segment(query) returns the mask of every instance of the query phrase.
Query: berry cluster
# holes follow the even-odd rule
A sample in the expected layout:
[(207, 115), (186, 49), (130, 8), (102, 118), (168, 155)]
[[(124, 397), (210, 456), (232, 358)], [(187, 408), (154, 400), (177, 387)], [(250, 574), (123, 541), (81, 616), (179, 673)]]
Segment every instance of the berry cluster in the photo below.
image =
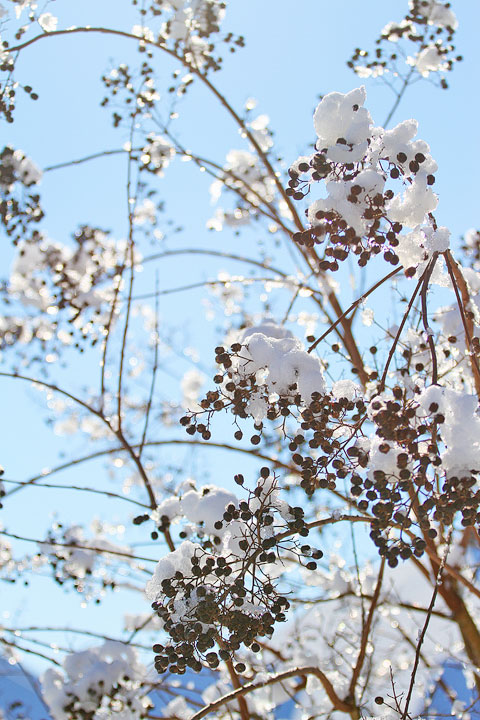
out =
[[(184, 674), (188, 668), (199, 672), (204, 664), (216, 669), (220, 661), (232, 659), (242, 645), (254, 652), (260, 651), (259, 638), (273, 635), (275, 623), (285, 621), (290, 602), (277, 591), (274, 579), (269, 577), (269, 566), (279, 561), (286, 552), (290, 558), (296, 556), (299, 563), (309, 570), (315, 570), (323, 552), (295, 539), (308, 536), (309, 532), (302, 508), (288, 506), (278, 499), (277, 480), (271, 477), (268, 468), (262, 468), (261, 476), (255, 489), (248, 492), (248, 500), (227, 506), (222, 518), (215, 523), (216, 535), (211, 544), (203, 539), (203, 545), (197, 544), (188, 564), (188, 569), (177, 570), (174, 575), (161, 581), (161, 591), (152, 606), (163, 622), (170, 639), (166, 645), (156, 644), (153, 649), (156, 654), (155, 665), (157, 671)], [(230, 537), (229, 544), (218, 551), (226, 534)], [(244, 485), (244, 476), (238, 475), (234, 477), (238, 485)], [(236, 672), (243, 672), (244, 666), (237, 664)]]
[(29, 158), (20, 151), (6, 145), (0, 153), (0, 221), (3, 226), (7, 236), (11, 238), (14, 245), (18, 243), (20, 239), (35, 239), (36, 231), (35, 227), (42, 219), (44, 215), (40, 202), (40, 195), (33, 190), (42, 175)]
[[(385, 26), (376, 42), (375, 52), (371, 52), (357, 47), (347, 65), (360, 77), (382, 77), (388, 74), (389, 82), (399, 85), (412, 70), (404, 67), (403, 60), (409, 55), (415, 55), (416, 73), (426, 77), (429, 72), (441, 71), (437, 83), (443, 90), (449, 87), (444, 75), (452, 70), (455, 63), (464, 59), (459, 55), (455, 55), (454, 37), (457, 23), (449, 2), (444, 4), (433, 0), (411, 0), (409, 13), (399, 22), (390, 22)], [(429, 65), (426, 74), (422, 65), (422, 56), (429, 52), (434, 52), (436, 63)]]
[[(388, 215), (388, 204), (394, 197), (394, 191), (389, 188), (383, 192), (371, 191), (358, 180), (363, 170), (363, 163), (337, 163), (329, 162), (325, 152), (317, 152), (309, 159), (289, 169), (290, 178), (286, 193), (296, 200), (303, 199), (309, 192), (312, 184), (326, 179), (345, 183), (347, 203), (359, 208), (365, 231), (363, 234), (350, 225), (338, 210), (318, 210), (310, 220), (310, 227), (305, 230), (294, 233), (292, 239), (300, 245), (311, 248), (317, 245), (326, 244), (324, 256), (319, 265), (321, 270), (338, 271), (340, 262), (347, 259), (350, 253), (355, 254), (359, 267), (364, 267), (372, 257), (382, 253), (385, 261), (394, 266), (398, 264), (399, 259), (395, 251), (399, 244), (403, 226), (400, 222), (393, 222)], [(405, 152), (399, 152), (394, 160), (387, 159), (380, 163), (380, 168), (385, 179), (402, 180), (407, 176), (414, 177), (419, 172), (426, 160), (425, 154), (418, 152), (410, 160)], [(435, 177), (430, 173), (427, 177), (427, 185), (434, 185)], [(345, 138), (337, 138), (337, 145), (347, 145)]]
[[(435, 538), (438, 533), (433, 524), (450, 527), (457, 512), (461, 512), (464, 527), (480, 522), (480, 493), (475, 469), (463, 477), (450, 476), (442, 469), (441, 448), (442, 444), (441, 431), (445, 418), (436, 403), (431, 403), (426, 414), (415, 402), (406, 399), (406, 392), (396, 386), (391, 399), (377, 398), (371, 404), (372, 418), (376, 426), (376, 434), (381, 440), (377, 447), (377, 457), (394, 458), (390, 469), (386, 471), (379, 468), (371, 470), (367, 477), (357, 474), (351, 477), (353, 496), (362, 498), (358, 503), (359, 510), (369, 511), (375, 516), (370, 534), (381, 554), (386, 556), (391, 566), (398, 564), (397, 557), (408, 558), (413, 554), (418, 557), (422, 555), (427, 545), (425, 538)], [(372, 465), (372, 455), (351, 447), (350, 452), (362, 466)], [(399, 531), (399, 540), (388, 539), (388, 530), (396, 526)], [(420, 531), (420, 536), (415, 536), (414, 531)]]
[[(260, 383), (256, 372), (248, 373), (244, 368), (240, 375), (237, 371), (237, 361), (249, 363), (249, 359), (242, 354), (243, 345), (237, 342), (232, 344), (229, 350), (221, 346), (215, 348), (215, 360), (222, 370), (214, 376), (214, 382), (218, 385), (218, 389), (207, 392), (205, 398), (200, 401), (201, 411), (188, 413), (180, 419), (180, 423), (186, 427), (186, 432), (191, 435), (199, 432), (204, 440), (209, 440), (211, 436), (210, 427), (212, 416), (217, 412), (228, 409), (236, 418), (237, 429), (234, 434), (236, 440), (242, 440), (244, 434), (238, 425), (238, 419), (244, 420), (252, 416), (251, 402), (263, 402), (266, 408), (265, 416), (268, 421), (281, 420), (286, 435), (286, 422), (289, 417), (296, 417), (296, 412), (304, 403), (295, 383), (289, 386), (287, 394), (271, 393), (268, 386)], [(256, 421), (254, 425), (255, 433), (249, 438), (252, 445), (260, 444), (264, 428), (263, 421)], [(200, 423), (199, 419), (206, 413), (206, 418)], [(315, 394), (320, 398), (320, 393)]]
[(125, 117), (130, 119), (150, 112), (159, 96), (156, 90), (153, 69), (147, 62), (143, 62), (138, 72), (134, 73), (127, 64), (122, 64), (115, 68), (107, 75), (102, 76), (102, 80), (110, 95), (103, 98), (101, 105), (106, 106), (119, 95), (124, 94), (122, 113), (114, 111), (112, 116), (113, 126), (117, 128)]
[(349, 460), (346, 451), (348, 442), (340, 439), (342, 429), (350, 428), (352, 424), (360, 423), (365, 415), (365, 403), (360, 399), (355, 401), (344, 398), (336, 399), (328, 395), (322, 397), (313, 395), (311, 404), (301, 412), (300, 432), (291, 439), (289, 446), (293, 462), (298, 468), (302, 479), (300, 485), (309, 497), (318, 489), (335, 489), (337, 479), (343, 481), (349, 473)]

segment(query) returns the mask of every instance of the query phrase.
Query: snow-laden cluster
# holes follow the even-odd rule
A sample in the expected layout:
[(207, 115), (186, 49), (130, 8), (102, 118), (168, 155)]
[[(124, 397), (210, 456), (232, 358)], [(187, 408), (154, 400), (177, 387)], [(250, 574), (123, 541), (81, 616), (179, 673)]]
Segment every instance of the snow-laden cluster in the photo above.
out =
[[(300, 485), (309, 496), (319, 488), (334, 487), (336, 473), (325, 472), (331, 460), (337, 469), (344, 466), (338, 455), (341, 438), (351, 439), (356, 433), (355, 424), (365, 411), (363, 394), (358, 384), (348, 379), (337, 380), (329, 390), (324, 379), (322, 361), (312, 352), (308, 352), (289, 330), (267, 318), (262, 323), (239, 332), (229, 338), (230, 348), (219, 346), (215, 349), (219, 372), (213, 377), (218, 389), (208, 391), (199, 404), (201, 409), (191, 409), (180, 421), (189, 435), (200, 434), (204, 441), (211, 439), (210, 425), (214, 414), (227, 410), (235, 416), (235, 440), (242, 440), (244, 433), (240, 421), (250, 418), (254, 420), (254, 434), (249, 438), (252, 445), (261, 443), (263, 433), (272, 426), (264, 423), (265, 419), (274, 423), (280, 442), (289, 441), (288, 448), (292, 453), (292, 462), (299, 467)], [(320, 446), (325, 455), (321, 456), (316, 452)]]
[[(148, 599), (152, 602), (156, 601), (162, 597), (162, 583), (166, 580), (174, 578), (177, 572), (182, 573), (182, 575), (189, 575), (192, 567), (192, 559), (197, 552), (201, 553), (202, 549), (200, 545), (193, 543), (188, 540), (184, 540), (177, 549), (171, 552), (166, 556), (160, 559), (155, 568), (154, 574), (147, 584), (145, 590)], [(181, 608), (188, 613), (190, 603), (181, 601)], [(174, 619), (179, 619), (183, 616), (176, 610), (174, 614)]]
[[(285, 407), (290, 404), (309, 405), (312, 400), (312, 393), (324, 394), (326, 389), (321, 362), (313, 355), (309, 354), (289, 330), (271, 320), (266, 320), (260, 325), (248, 328), (239, 334), (237, 341), (232, 344), (230, 354), (222, 347), (217, 347), (217, 362), (224, 367), (225, 375), (216, 375), (215, 382), (221, 382), (221, 401), (219, 391), (207, 393), (207, 398), (199, 404), (206, 411), (212, 403), (219, 402), (213, 409), (221, 409), (226, 405), (232, 405), (232, 411), (242, 417), (251, 416), (258, 424), (279, 404)], [(190, 424), (187, 417), (182, 424)]]
[[(222, 541), (215, 544), (220, 552), (243, 556), (243, 550), (238, 544), (247, 531), (245, 524), (236, 520), (231, 520), (228, 524), (222, 525), (222, 519), (228, 507), (235, 508), (239, 506), (239, 498), (232, 492), (214, 485), (205, 485), (197, 489), (190, 483), (182, 483), (176, 495), (162, 501), (152, 514), (152, 519), (158, 522), (170, 524), (182, 520), (182, 536), (196, 536), (199, 540), (208, 542), (209, 537), (213, 536)], [(159, 561), (152, 579), (147, 586), (148, 599), (156, 599), (160, 592), (161, 584), (165, 578), (173, 577), (177, 569), (185, 569), (185, 562), (189, 562), (192, 555), (203, 546), (187, 541), (174, 552)], [(287, 503), (281, 499), (274, 476), (260, 479), (256, 498), (250, 501), (250, 509), (255, 512), (262, 504), (262, 498), (273, 511), (278, 512), (285, 522), (291, 521), (293, 516)], [(273, 529), (262, 528), (259, 533), (263, 537), (271, 537)]]
[(141, 165), (141, 169), (145, 169), (158, 176), (162, 176), (164, 171), (168, 166), (175, 155), (175, 150), (168, 138), (160, 135), (151, 134), (147, 138), (147, 144), (142, 148), (142, 152), (140, 157)]
[[(116, 242), (100, 231), (95, 230), (91, 232), (84, 232), (82, 238), (78, 237), (78, 246), (73, 248), (42, 238), (36, 243), (21, 243), (12, 267), (9, 285), (10, 295), (21, 300), (24, 305), (31, 305), (43, 311), (67, 304), (72, 307), (74, 314), (88, 306), (97, 309), (104, 303), (111, 300), (111, 290), (97, 287), (98, 283), (120, 266), (124, 260), (126, 245)], [(45, 274), (50, 275), (52, 290), (49, 294), (45, 279)]]
[(406, 63), (416, 68), (419, 74), (423, 77), (428, 78), (431, 72), (446, 72), (449, 68), (449, 64), (445, 57), (447, 50), (443, 51), (435, 45), (430, 45), (422, 50), (415, 56), (409, 56)]
[(276, 192), (275, 180), (263, 166), (257, 155), (249, 150), (231, 150), (227, 155), (221, 178), (213, 182), (210, 189), (212, 203), (217, 203), (226, 189), (232, 190), (237, 196), (237, 203), (233, 210), (218, 209), (214, 217), (208, 221), (207, 225), (210, 229), (221, 230), (224, 224), (231, 227), (237, 227), (249, 223), (259, 207), (274, 201)]
[(124, 643), (112, 641), (107, 641), (101, 645), (67, 655), (63, 661), (61, 669), (48, 669), (42, 677), (41, 682), (43, 697), (50, 710), (54, 720), (138, 720), (146, 716), (153, 704), (147, 694), (148, 690), (145, 684), (148, 680), (147, 668), (140, 662), (136, 651)]
[[(131, 32), (145, 42), (162, 44), (172, 43), (177, 51), (181, 50), (185, 61), (196, 71), (215, 64), (211, 54), (213, 48), (212, 39), (219, 31), (225, 14), (225, 3), (220, 0), (155, 0), (151, 7), (150, 25), (134, 25)], [(159, 15), (161, 21), (160, 26), (156, 21)]]
[(196, 36), (200, 38), (208, 38), (211, 34), (219, 31), (221, 23), (225, 15), (225, 3), (220, 0), (161, 0), (156, 3), (162, 10), (170, 11), (174, 14), (162, 25), (162, 36), (177, 41), (190, 41)]
[[(458, 26), (458, 21), (449, 2), (434, 0), (409, 0), (409, 13), (399, 22), (389, 22), (382, 30), (378, 39), (375, 54), (357, 47), (348, 65), (361, 78), (388, 76), (388, 82), (395, 84), (401, 81), (412, 81), (411, 73), (424, 78), (432, 77), (437, 78), (441, 87), (447, 87), (445, 76), (461, 58), (454, 55), (455, 47), (452, 42), (454, 34)], [(401, 62), (404, 58), (407, 68)]]
[(149, 198), (146, 198), (139, 204), (135, 208), (133, 216), (133, 224), (142, 226), (148, 224), (155, 225), (157, 213), (157, 206), (154, 201)]
[(114, 583), (114, 573), (108, 573), (106, 567), (114, 563), (129, 562), (130, 548), (113, 542), (106, 536), (101, 527), (93, 528), (94, 532), (91, 536), (87, 536), (84, 529), (79, 524), (64, 528), (59, 528), (56, 533), (50, 533), (45, 542), (39, 542), (39, 549), (52, 567), (57, 583), (62, 584), (69, 580), (73, 580), (74, 587), (80, 592), (98, 592), (98, 588), (95, 589), (95, 581), (99, 581), (101, 590)]
[(42, 13), (38, 18), (38, 22), (43, 31), (46, 33), (56, 31), (58, 23), (58, 18), (51, 13)]
[[(37, 225), (44, 216), (40, 201), (38, 189), (42, 174), (34, 162), (21, 151), (10, 146), (6, 146), (0, 153), (0, 221), (7, 235), (15, 245), (21, 240), (28, 239), (35, 235)], [(0, 99), (0, 112), (5, 101)], [(8, 115), (10, 110), (2, 109)]]
[(15, 183), (19, 182), (26, 187), (30, 187), (39, 183), (42, 177), (42, 173), (35, 163), (20, 150), (16, 150), (10, 146), (6, 146), (2, 151), (0, 155), (0, 187), (2, 191), (11, 191)]
[(455, 31), (458, 26), (458, 21), (451, 7), (451, 3), (437, 0), (409, 0), (409, 9), (413, 15), (424, 18), (429, 26), (437, 26), (443, 28), (450, 28)]
[[(84, 226), (74, 235), (74, 244), (70, 246), (55, 242), (37, 233), (31, 239), (19, 242), (11, 270), (10, 278), (4, 290), (5, 295), (10, 304), (16, 304), (27, 314), (6, 316), (1, 319), (1, 339), (6, 346), (18, 341), (29, 343), (34, 337), (43, 342), (55, 339), (66, 345), (71, 345), (76, 331), (84, 337), (96, 337), (111, 320), (111, 303), (116, 294), (115, 286), (122, 286), (121, 273), (123, 268), (129, 264), (126, 241), (116, 241), (101, 230)], [(61, 320), (69, 322), (65, 327)], [(135, 261), (140, 260), (136, 254)]]
[(373, 424), (373, 431), (368, 435), (359, 435), (348, 452), (356, 467), (351, 476), (351, 493), (356, 498), (360, 511), (367, 511), (375, 518), (371, 523), (370, 536), (391, 567), (398, 565), (399, 559), (408, 559), (413, 554), (420, 558), (428, 545), (424, 537), (437, 538), (439, 522), (448, 528), (459, 516), (463, 527), (476, 525), (480, 503), (480, 444), (479, 440), (480, 420), (477, 396), (437, 385), (422, 389), (420, 382), (408, 388), (397, 386), (372, 398), (367, 408), (368, 418)]
[[(368, 110), (364, 106), (367, 91), (362, 87), (345, 94), (336, 92), (325, 95), (314, 113), (314, 125), (317, 136), (316, 151), (312, 156), (299, 158), (291, 167), (288, 194), (299, 200), (317, 182), (323, 182), (326, 196), (311, 202), (307, 213), (310, 229), (293, 236), (297, 242), (309, 246), (329, 240), (325, 253), (330, 260), (322, 261), (322, 269), (337, 269), (339, 261), (344, 260), (351, 251), (359, 257), (359, 265), (365, 265), (372, 255), (383, 253), (386, 260), (394, 264), (400, 262), (410, 274), (435, 252), (443, 252), (449, 247), (449, 231), (443, 227), (437, 228), (431, 214), (437, 207), (438, 199), (432, 188), (437, 167), (426, 142), (415, 139), (418, 126), (416, 120), (405, 120), (389, 131), (375, 126)], [(410, 228), (410, 233), (403, 233), (404, 228)]]
[(419, 405), (425, 411), (426, 415), (431, 414), (431, 407), (434, 406), (436, 412), (445, 417), (441, 429), (441, 436), (445, 448), (440, 456), (443, 469), (448, 477), (469, 475), (473, 471), (480, 473), (480, 421), (478, 396), (456, 392), (448, 388), (432, 385), (425, 390), (418, 398)]
[[(257, 636), (272, 635), (274, 623), (284, 621), (289, 602), (277, 593), (275, 587), (277, 555), (286, 558), (293, 554), (318, 559), (323, 553), (308, 546), (298, 547), (294, 537), (298, 531), (308, 536), (301, 507), (292, 508), (279, 497), (276, 477), (271, 475), (268, 468), (262, 468), (261, 475), (253, 492), (249, 492), (246, 500), (239, 500), (234, 494), (212, 486), (189, 490), (179, 497), (165, 502), (158, 508), (158, 513), (172, 520), (183, 514), (197, 529), (198, 541), (185, 540), (173, 551), (159, 561), (146, 587), (147, 596), (169, 635), (168, 645), (154, 645), (156, 670), (161, 673), (169, 669), (172, 673), (185, 674), (187, 667), (199, 672), (203, 661), (214, 668), (242, 645), (258, 650)], [(308, 569), (316, 569), (316, 563), (311, 559), (305, 563)], [(220, 634), (220, 652), (213, 650)], [(239, 475), (234, 479), (243, 486), (244, 477)]]
[[(220, 390), (210, 391), (200, 403), (199, 415), (230, 407), (233, 413), (241, 418), (252, 417), (257, 425), (265, 418), (273, 419), (281, 415), (289, 415), (288, 406), (294, 405), (304, 407), (310, 405), (314, 398), (326, 394), (326, 386), (321, 362), (316, 356), (307, 352), (300, 341), (286, 328), (267, 319), (261, 325), (250, 327), (239, 334), (228, 353), (223, 346), (216, 347), (216, 361), (224, 370), (223, 374), (217, 374), (214, 379), (220, 386)], [(211, 436), (205, 425), (194, 420), (195, 410), (180, 420), (181, 424), (188, 426), (187, 432), (192, 434), (199, 430), (206, 440)]]
[[(161, 502), (154, 512), (154, 517), (158, 520), (167, 519), (170, 523), (179, 518), (185, 518), (190, 524), (192, 532), (198, 535), (209, 535), (218, 533), (214, 525), (223, 515), (227, 506), (231, 504), (238, 505), (238, 498), (233, 493), (213, 485), (206, 485), (197, 490), (193, 487), (181, 488), (178, 495), (167, 499)], [(173, 560), (171, 554), (166, 558), (167, 564)]]
[(270, 402), (275, 401), (275, 395), (279, 398), (293, 398), (299, 394), (303, 404), (307, 405), (311, 402), (313, 393), (325, 394), (326, 387), (321, 363), (317, 357), (307, 353), (300, 341), (287, 329), (267, 321), (261, 325), (249, 328), (242, 333), (241, 341), (242, 349), (234, 360), (230, 371), (232, 381), (237, 385), (247, 378), (254, 377), (258, 390), (252, 394), (246, 410), (258, 423), (266, 416)]

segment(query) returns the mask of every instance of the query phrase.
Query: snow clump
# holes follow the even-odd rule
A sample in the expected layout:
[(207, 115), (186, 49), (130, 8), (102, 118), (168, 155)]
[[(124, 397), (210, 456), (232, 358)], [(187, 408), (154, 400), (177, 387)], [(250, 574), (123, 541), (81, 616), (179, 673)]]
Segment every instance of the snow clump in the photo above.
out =
[(107, 641), (102, 645), (67, 655), (62, 664), (62, 670), (48, 669), (42, 677), (42, 693), (54, 720), (70, 720), (74, 719), (105, 720), (114, 716), (118, 720), (136, 720), (146, 716), (153, 704), (141, 688), (148, 675), (144, 665), (139, 662), (136, 651), (123, 643), (115, 641)]
[(261, 392), (252, 395), (249, 407), (252, 414), (257, 422), (266, 415), (267, 403), (255, 403), (262, 396), (275, 396), (290, 398), (300, 395), (303, 403), (309, 406), (314, 392), (323, 394), (327, 391), (320, 360), (306, 351), (300, 341), (288, 330), (272, 321), (265, 321), (261, 325), (245, 330), (241, 338), (242, 350), (234, 360), (232, 372), (236, 381), (254, 375)]
[(346, 259), (350, 251), (357, 255), (359, 265), (363, 267), (372, 256), (383, 252), (385, 260), (394, 265), (401, 263), (411, 277), (419, 266), (435, 252), (444, 252), (449, 246), (449, 232), (447, 228), (438, 228), (432, 215), (438, 204), (438, 198), (432, 188), (438, 167), (426, 142), (416, 138), (419, 124), (413, 119), (404, 120), (391, 130), (374, 125), (369, 112), (364, 106), (366, 95), (365, 87), (360, 87), (346, 94), (335, 92), (325, 95), (314, 112), (313, 122), (317, 137), (314, 154), (303, 156), (293, 163), (289, 171), (290, 179), (287, 193), (299, 199), (309, 193), (313, 184), (322, 182), (324, 189), (322, 196), (311, 203), (306, 213), (311, 228), (294, 235), (294, 240), (308, 247), (330, 240), (325, 250), (325, 259), (320, 264), (321, 270), (338, 270), (338, 262)]
[(480, 418), (478, 412), (478, 399), (476, 395), (468, 395), (435, 385), (431, 385), (423, 392), (419, 399), (419, 405), (426, 413), (430, 413), (433, 406), (438, 408), (434, 411), (441, 413), (445, 419), (441, 426), (441, 436), (446, 448), (441, 454), (442, 466), (446, 473), (447, 477), (468, 475), (472, 471), (480, 471)]

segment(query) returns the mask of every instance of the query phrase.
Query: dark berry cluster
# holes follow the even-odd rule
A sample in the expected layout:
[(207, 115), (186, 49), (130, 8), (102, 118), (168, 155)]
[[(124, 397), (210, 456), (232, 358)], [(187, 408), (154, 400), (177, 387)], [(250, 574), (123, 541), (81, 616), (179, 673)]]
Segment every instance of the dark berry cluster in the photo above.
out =
[(347, 450), (348, 443), (336, 437), (340, 429), (361, 422), (366, 410), (363, 399), (353, 401), (345, 398), (335, 399), (328, 395), (322, 396), (313, 393), (311, 405), (301, 412), (300, 433), (291, 439), (289, 446), (293, 462), (298, 468), (301, 478), (300, 485), (309, 497), (318, 489), (335, 489), (337, 480), (344, 480), (350, 472)]
[[(268, 566), (281, 560), (283, 552), (296, 555), (300, 564), (310, 570), (315, 570), (323, 552), (297, 540), (310, 534), (301, 507), (289, 507), (287, 519), (279, 512), (275, 499), (277, 480), (271, 478), (269, 468), (262, 468), (258, 484), (238, 506), (230, 504), (215, 525), (218, 534), (210, 545), (206, 539), (191, 558), (189, 572), (177, 571), (174, 576), (161, 581), (162, 595), (151, 605), (163, 622), (170, 641), (165, 645), (158, 644), (154, 646), (156, 668), (159, 673), (170, 672), (184, 674), (188, 668), (198, 672), (205, 664), (215, 669), (221, 660), (234, 659), (236, 653), (243, 645), (255, 652), (260, 650), (259, 638), (273, 635), (275, 623), (285, 621), (290, 602), (278, 592), (274, 580), (269, 577)], [(239, 547), (221, 555), (216, 550), (221, 542), (220, 536), (226, 530), (231, 530)], [(234, 481), (243, 486), (243, 475), (236, 475)], [(241, 672), (246, 668), (237, 665), (237, 671)]]
[[(395, 469), (387, 473), (380, 469), (374, 469), (368, 475), (358, 472), (351, 476), (352, 494), (358, 499), (359, 510), (368, 511), (376, 518), (372, 522), (370, 535), (379, 549), (380, 554), (386, 556), (390, 565), (395, 566), (398, 562), (398, 556), (404, 559), (413, 555), (420, 557), (424, 552), (429, 538), (434, 539), (439, 532), (433, 525), (447, 527), (452, 524), (457, 513), (461, 513), (463, 526), (469, 526), (480, 522), (480, 494), (475, 470), (463, 477), (447, 477), (442, 469), (441, 450), (442, 446), (441, 429), (445, 420), (436, 403), (431, 403), (427, 417), (423, 411), (419, 417), (418, 406), (414, 401), (406, 399), (405, 391), (396, 386), (392, 399), (378, 398), (371, 403), (372, 417), (376, 427), (376, 433), (383, 441), (379, 446), (379, 452), (386, 456), (393, 455)], [(352, 446), (348, 454), (357, 459), (359, 466), (366, 467), (372, 461), (366, 453)], [(397, 528), (398, 533), (388, 535), (391, 528)]]
[[(312, 184), (326, 179), (351, 183), (347, 201), (359, 207), (367, 230), (361, 237), (337, 210), (318, 211), (308, 229), (293, 234), (293, 240), (302, 246), (312, 248), (317, 245), (325, 245), (324, 256), (320, 263), (320, 270), (338, 271), (340, 262), (347, 259), (350, 253), (355, 254), (359, 267), (364, 267), (372, 257), (382, 253), (387, 262), (394, 266), (398, 264), (399, 259), (395, 251), (399, 244), (403, 227), (401, 223), (391, 221), (388, 216), (387, 204), (395, 196), (392, 189), (371, 193), (356, 180), (363, 168), (361, 163), (333, 163), (328, 161), (326, 149), (313, 155), (309, 162), (303, 162), (289, 170), (290, 179), (286, 192), (296, 200), (301, 200), (309, 192)], [(387, 159), (383, 160), (380, 165), (385, 177), (394, 180), (416, 176), (426, 159), (425, 154), (418, 152), (410, 161), (405, 153), (399, 152), (394, 161)], [(432, 185), (435, 181), (434, 175), (427, 176), (427, 184)], [(343, 138), (337, 138), (337, 144), (347, 144)]]
[[(216, 355), (215, 360), (223, 370), (214, 376), (214, 382), (219, 386), (217, 390), (209, 391), (200, 403), (202, 411), (189, 413), (180, 419), (180, 423), (186, 427), (186, 432), (191, 435), (199, 433), (205, 441), (211, 438), (210, 423), (214, 413), (227, 409), (238, 419), (245, 419), (249, 418), (248, 406), (253, 394), (264, 399), (268, 407), (266, 415), (268, 420), (273, 421), (280, 419), (284, 425), (286, 421), (302, 403), (301, 397), (298, 393), (296, 384), (292, 385), (287, 396), (282, 396), (274, 400), (264, 386), (259, 386), (254, 372), (249, 374), (244, 370), (239, 374), (234, 368), (234, 359), (247, 360), (242, 355), (242, 345), (238, 343), (233, 343), (229, 350), (220, 345), (215, 349)], [(262, 432), (265, 425), (261, 422), (254, 423), (255, 432), (250, 439), (251, 445), (258, 445), (261, 441)], [(235, 438), (240, 441), (243, 437), (243, 432), (238, 428), (235, 433)], [(205, 419), (201, 419), (203, 415), (207, 415)]]
[[(465, 477), (446, 477), (441, 458), (443, 447), (441, 429), (445, 419), (433, 404), (427, 416), (403, 388), (394, 387), (391, 396), (380, 395), (370, 403), (369, 412), (363, 399), (334, 398), (329, 394), (314, 393), (308, 406), (303, 408), (300, 397), (279, 398), (268, 410), (267, 420), (281, 420), (281, 427), (293, 465), (300, 476), (300, 486), (309, 497), (322, 488), (336, 491), (339, 483), (349, 482), (351, 498), (359, 510), (371, 516), (371, 536), (381, 555), (385, 555), (390, 565), (395, 566), (400, 558), (424, 555), (427, 539), (436, 537), (438, 525), (450, 525), (459, 512), (463, 526), (479, 523), (480, 494), (474, 470)], [(229, 408), (239, 420), (248, 417), (247, 407), (251, 394), (258, 392), (254, 374), (239, 381), (232, 369), (234, 357), (241, 355), (242, 345), (234, 344), (229, 351), (222, 347), (216, 348), (216, 359), (225, 371), (214, 378), (222, 388), (208, 394), (201, 404), (208, 415), (207, 424), (199, 422), (197, 413), (181, 419), (190, 434), (198, 432), (207, 440), (210, 436), (208, 425), (212, 413)], [(380, 467), (372, 467), (372, 456), (357, 439), (361, 438), (363, 426), (382, 440), (377, 451), (388, 460), (387, 466), (394, 468), (386, 472)], [(264, 423), (257, 423), (250, 443), (259, 444), (265, 431)], [(240, 441), (244, 435), (239, 427), (234, 436)], [(416, 371), (424, 370), (424, 365), (416, 362)]]

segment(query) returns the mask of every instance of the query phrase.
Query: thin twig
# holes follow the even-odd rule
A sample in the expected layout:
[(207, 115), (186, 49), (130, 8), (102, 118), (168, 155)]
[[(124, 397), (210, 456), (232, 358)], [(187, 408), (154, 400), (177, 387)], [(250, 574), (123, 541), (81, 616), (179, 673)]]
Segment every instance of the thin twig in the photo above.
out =
[(356, 685), (364, 664), (369, 636), (382, 585), (385, 566), (385, 556), (381, 561), (376, 585), (370, 605), (367, 619), (362, 631), (361, 642), (356, 664), (352, 676), (349, 688), (349, 697), (354, 703), (355, 691)]
[[(43, 168), (43, 173), (45, 173), (81, 164), (106, 156), (110, 156), (120, 154), (124, 154), (129, 151), (122, 148), (120, 149), (116, 149), (101, 151), (76, 159), (59, 163)], [(142, 148), (138, 148), (134, 150), (139, 152)]]
[(424, 275), (421, 293), (422, 319), (431, 355), (432, 365), (432, 385), (438, 385), (438, 366), (434, 340), (433, 337), (433, 332), (430, 327), (428, 321), (427, 294), (428, 293), (429, 281), (435, 267), (439, 254), (437, 250), (436, 252), (434, 252), (425, 272)]
[(402, 268), (396, 268), (376, 283), (367, 291), (364, 293), (348, 307), (338, 319), (317, 339), (309, 347), (307, 352), (309, 353), (313, 351), (318, 345), (321, 342), (332, 332), (341, 321), (371, 294), (385, 282), (399, 273)]
[(422, 285), (424, 276), (426, 271), (424, 272), (418, 281), (414, 292), (411, 297), (406, 310), (394, 339), (394, 341), (390, 349), (389, 353), (380, 382), (379, 389), (379, 393), (384, 390), (389, 367), (397, 346), (399, 340), (417, 295)]
[[(143, 503), (119, 494), (104, 490), (99, 490), (94, 488), (70, 485), (43, 483), (28, 481), (18, 481), (2, 477), (2, 482), (5, 483), (14, 484), (20, 487), (24, 487), (30, 485), (41, 488), (62, 489), (77, 491), (103, 495), (107, 497), (113, 498), (125, 501), (140, 507), (145, 508), (150, 507)], [(14, 493), (7, 493), (8, 496)]]
[(409, 688), (401, 720), (406, 720), (408, 716), (408, 710), (415, 682), (416, 673), (417, 671), (420, 658), (421, 649), (430, 620), (432, 611), (434, 607), (443, 572), (450, 547), (452, 532), (453, 529), (451, 527), (447, 541), (447, 546), (440, 566), (436, 578), (434, 589), (425, 621), (419, 636), (415, 656), (414, 665), (412, 671)]
[(386, 128), (391, 120), (401, 101), (403, 96), (407, 89), (410, 83), (410, 81), (415, 71), (415, 66), (412, 66), (409, 72), (405, 78), (402, 87), (398, 93), (395, 101), (384, 122), (383, 128)]
[(88, 551), (108, 554), (127, 558), (133, 560), (138, 560), (144, 562), (149, 562), (158, 563), (157, 559), (134, 555), (129, 553), (84, 545), (77, 543), (64, 543), (56, 541), (52, 541), (47, 539), (37, 539), (19, 535), (4, 530), (0, 530), (0, 535), (26, 542), (35, 543), (39, 545), (48, 545), (54, 547), (90, 550)]
[(155, 308), (154, 342), (154, 357), (150, 389), (145, 415), (145, 419), (141, 442), (138, 451), (138, 456), (140, 459), (145, 445), (149, 421), (152, 406), (156, 377), (158, 369), (159, 330), (158, 323), (159, 312), (158, 303), (158, 273), (156, 279)]

